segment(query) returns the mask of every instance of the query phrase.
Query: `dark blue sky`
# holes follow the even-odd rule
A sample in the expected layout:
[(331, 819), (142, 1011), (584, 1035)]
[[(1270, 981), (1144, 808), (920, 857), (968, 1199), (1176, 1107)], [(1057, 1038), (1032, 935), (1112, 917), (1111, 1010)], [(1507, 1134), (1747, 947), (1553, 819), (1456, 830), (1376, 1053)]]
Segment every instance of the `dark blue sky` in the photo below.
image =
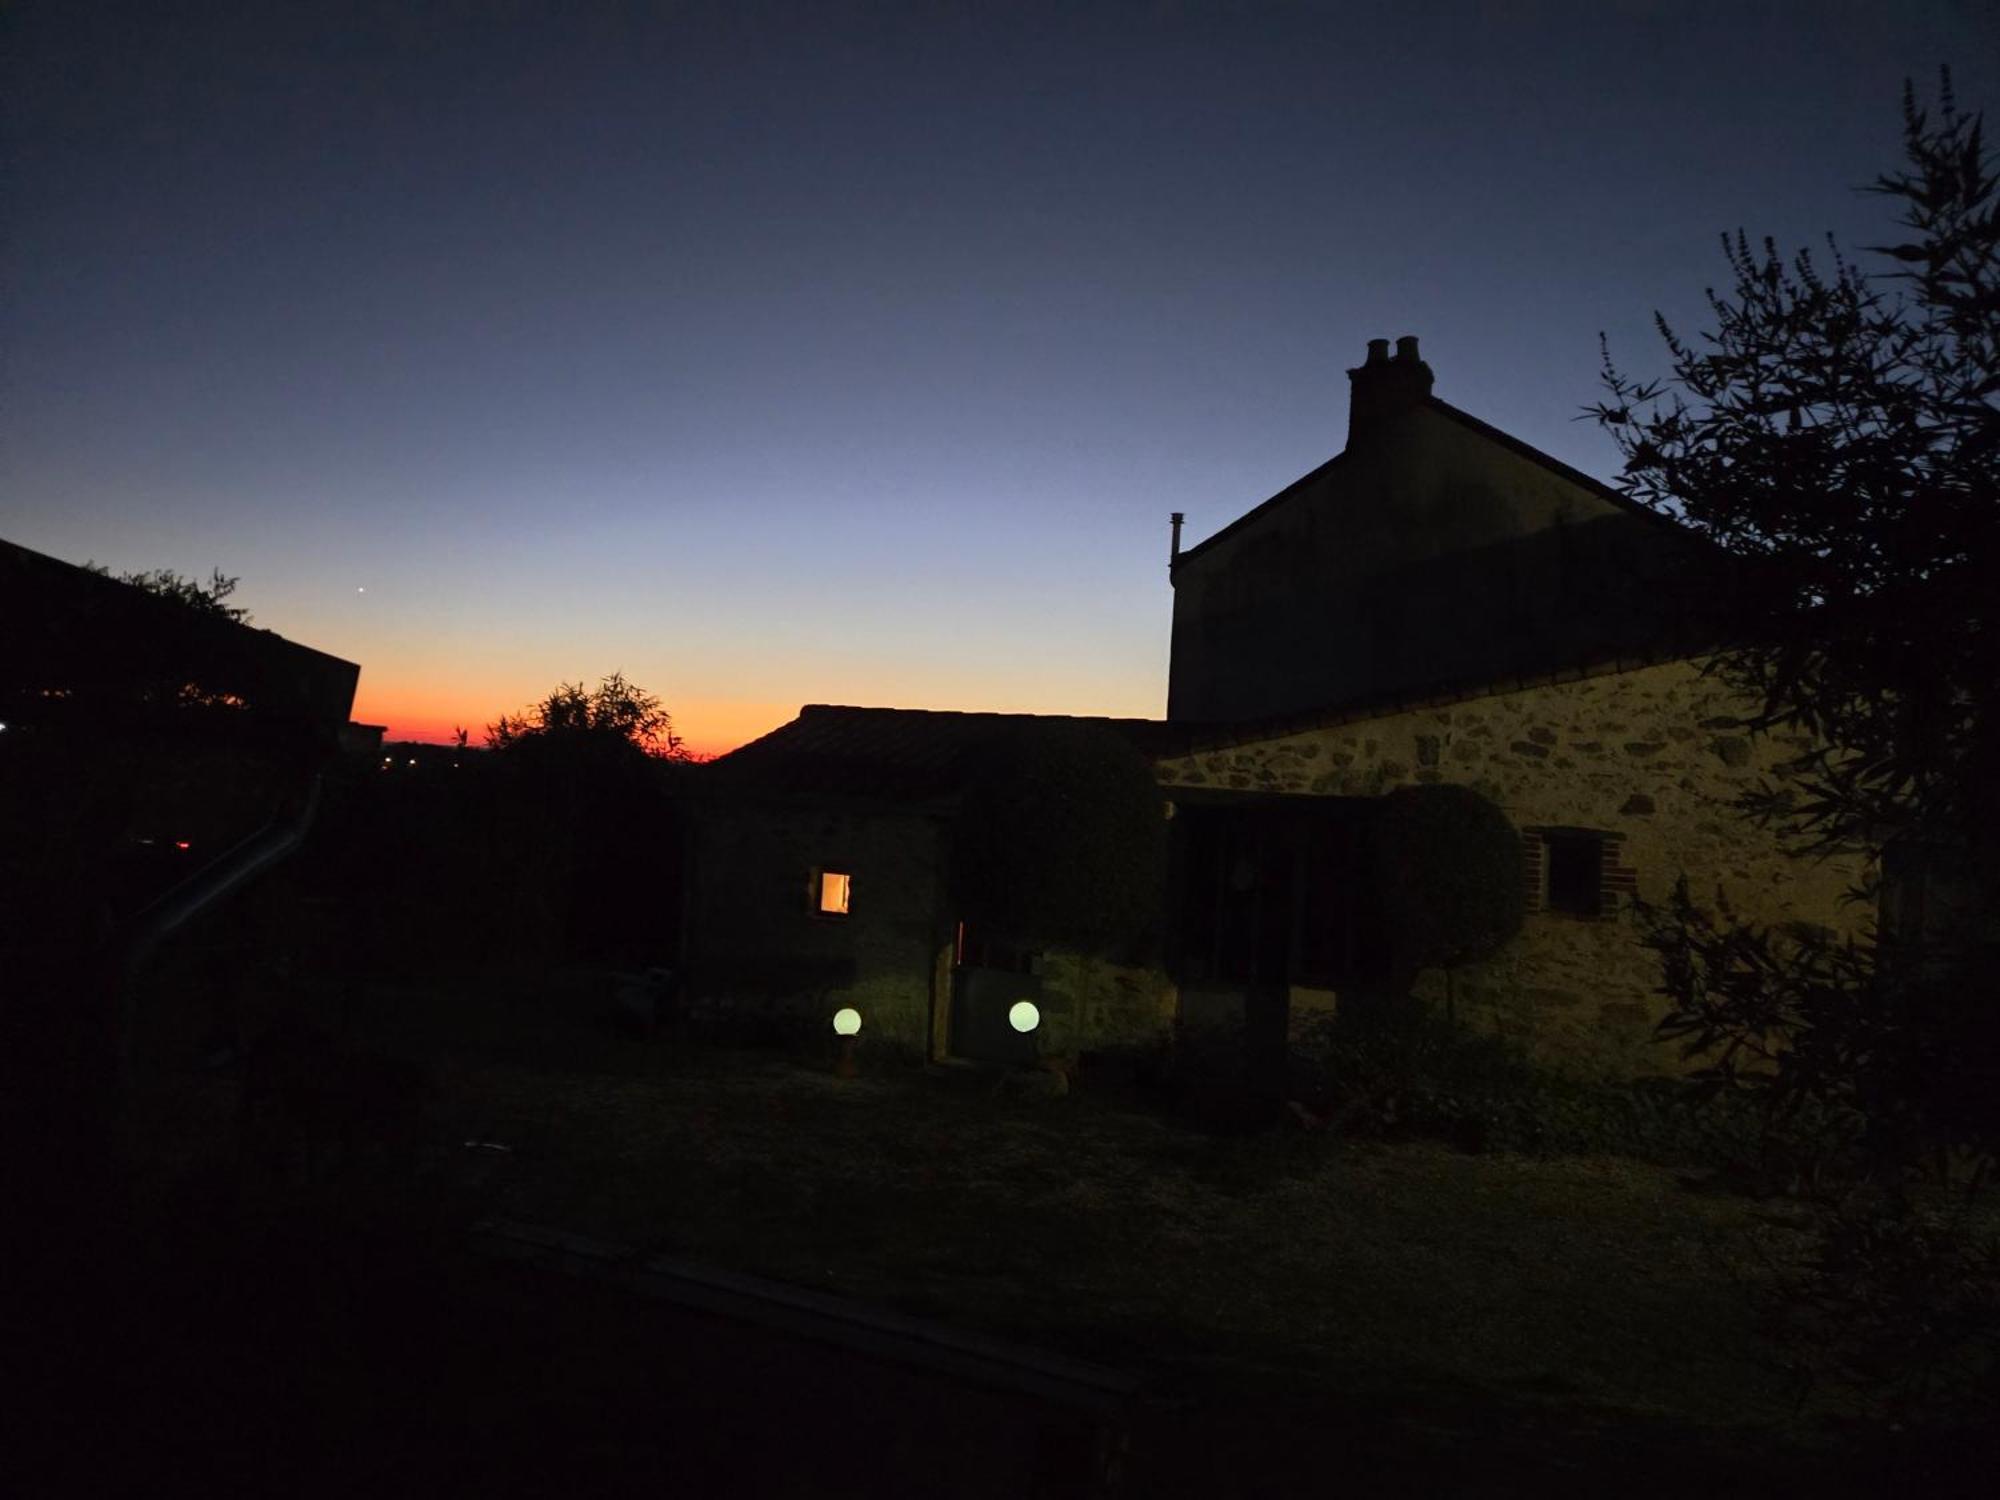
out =
[(1727, 278), (1716, 235), (1739, 226), (1795, 245), (1884, 239), (1884, 204), (1853, 189), (1898, 163), (1900, 83), (1951, 63), (1964, 102), (1991, 103), (2000, 24), (1994, 4), (991, 5), (25, 4), (9, 10), (1, 535), (74, 560), (235, 573), (259, 623), (364, 664), (361, 712), (410, 734), (484, 723), (557, 682), (619, 670), (664, 696), (693, 742), (719, 749), (815, 700), (1157, 715), (1165, 697), (1167, 512), (1185, 510), (1193, 542), (1339, 450), (1347, 379), (1368, 338), (1418, 334), (1444, 398), (1601, 477), (1616, 470), (1609, 443), (1573, 415), (1596, 395), (1597, 333), (1637, 372), (1661, 367), (1652, 310), (1700, 328), (1703, 287)]

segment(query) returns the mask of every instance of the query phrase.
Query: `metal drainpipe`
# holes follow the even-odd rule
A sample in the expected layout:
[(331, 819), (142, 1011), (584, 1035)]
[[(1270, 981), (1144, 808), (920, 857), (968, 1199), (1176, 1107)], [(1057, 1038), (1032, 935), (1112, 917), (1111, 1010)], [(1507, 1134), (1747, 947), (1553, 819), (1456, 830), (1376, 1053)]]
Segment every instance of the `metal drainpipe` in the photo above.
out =
[(310, 828), (320, 795), (322, 777), (315, 771), (309, 782), (279, 807), (267, 825), (139, 911), (127, 929), (119, 971), (116, 1010), (118, 1060), (121, 1082), (131, 1083), (133, 1031), (138, 977), (161, 941), (203, 911), (293, 852), (303, 841)]

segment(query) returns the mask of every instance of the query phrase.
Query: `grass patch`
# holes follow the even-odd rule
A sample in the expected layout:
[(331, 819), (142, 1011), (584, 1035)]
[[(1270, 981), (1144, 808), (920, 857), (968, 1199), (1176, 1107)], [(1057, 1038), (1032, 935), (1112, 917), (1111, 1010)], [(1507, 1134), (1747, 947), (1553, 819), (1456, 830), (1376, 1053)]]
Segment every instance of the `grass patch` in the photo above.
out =
[[(1610, 1156), (1471, 1155), (1426, 1141), (1345, 1141), (1305, 1132), (1217, 1139), (1088, 1094), (1049, 1099), (997, 1094), (978, 1073), (869, 1065), (853, 1080), (835, 1078), (826, 1060), (628, 1040), (605, 1023), (592, 994), (583, 989), (519, 995), (418, 990), (370, 992), (350, 1024), (372, 1044), (429, 1062), (436, 1086), (426, 1123), (431, 1189), (461, 1219), (489, 1211), (767, 1276), (1152, 1373), (1164, 1388), (1210, 1402), (1293, 1403), (1339, 1394), (1348, 1410), (1398, 1410), (1444, 1426), (1543, 1422), (1560, 1431), (1698, 1431), (1711, 1441), (1783, 1427), (1804, 1438), (1843, 1414), (1827, 1406), (1795, 1412), (1792, 1389), (1760, 1333), (1753, 1291), (1768, 1272), (1759, 1257), (1797, 1245), (1803, 1229), (1790, 1208), (1694, 1193), (1671, 1168)], [(153, 1141), (162, 1168), (195, 1159), (233, 1120), (233, 1082), (182, 1074), (156, 1096)], [(465, 1141), (500, 1142), (506, 1152), (467, 1151)]]
[(441, 1144), (488, 1139), (511, 1147), (483, 1188), (494, 1210), (830, 1290), (1097, 1357), (1146, 1364), (1173, 1380), (1203, 1386), (1259, 1370), (1338, 1389), (1382, 1388), (1424, 1381), (1537, 1401), (1580, 1402), (1710, 1424), (1779, 1422), (1789, 1414), (1789, 1392), (1755, 1333), (1747, 1291), (1759, 1268), (1737, 1249), (1747, 1230), (1778, 1241), (1791, 1232), (1782, 1213), (1688, 1192), (1670, 1169), (1609, 1157), (1470, 1156), (1426, 1142), (1345, 1144), (1299, 1133), (1219, 1140), (1081, 1095), (1053, 1101), (995, 1096), (977, 1076), (881, 1068), (841, 1081), (817, 1060), (629, 1041), (616, 1035), (578, 993), (519, 996), (379, 991), (358, 1023), (383, 1044), (435, 1061), (432, 1133)]

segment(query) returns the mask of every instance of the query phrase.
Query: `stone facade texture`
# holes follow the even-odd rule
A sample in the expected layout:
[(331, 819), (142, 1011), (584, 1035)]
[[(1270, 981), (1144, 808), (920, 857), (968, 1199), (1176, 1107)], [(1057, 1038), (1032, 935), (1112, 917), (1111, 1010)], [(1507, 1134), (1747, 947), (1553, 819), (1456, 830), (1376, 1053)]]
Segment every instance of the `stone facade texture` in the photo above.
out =
[[(769, 1007), (806, 1025), (830, 1025), (834, 1010), (851, 1005), (862, 1013), (865, 1039), (930, 1052), (932, 974), (949, 950), (943, 899), (943, 830), (937, 819), (914, 814), (732, 803), (700, 810), (696, 819), (695, 875), (689, 905), (690, 998)], [(814, 872), (829, 868), (852, 875), (850, 913), (841, 918), (815, 911)]]
[[(842, 1005), (860, 1010), (866, 1040), (931, 1057), (949, 1055), (953, 918), (949, 908), (947, 819), (932, 813), (729, 803), (699, 811), (689, 915), (690, 998), (774, 1011), (808, 1028), (826, 1026)], [(1175, 995), (1171, 982), (1157, 970), (1059, 951), (1040, 956), (1042, 1052), (1060, 1056), (1111, 1044), (1139, 1044), (1163, 1038), (1174, 1023)], [(814, 872), (831, 867), (852, 876), (850, 912), (843, 918), (814, 911)]]
[[(1742, 726), (1753, 708), (1691, 662), (1671, 662), (1430, 708), (1419, 708), (1161, 761), (1157, 771), (1163, 786), (1306, 796), (1376, 796), (1410, 783), (1449, 781), (1469, 785), (1493, 798), (1524, 833), (1524, 877), (1532, 901), (1523, 933), (1503, 954), (1454, 976), (1457, 1008), (1466, 1019), (1517, 1039), (1541, 1060), (1585, 1074), (1624, 1075), (1672, 1070), (1676, 1056), (1650, 1036), (1663, 1008), (1656, 957), (1642, 945), (1629, 897), (1660, 903), (1684, 872), (1697, 899), (1709, 902), (1718, 888), (1742, 916), (1763, 923), (1801, 922), (1857, 932), (1873, 915), (1863, 904), (1840, 901), (1865, 873), (1862, 855), (1814, 861), (1790, 856), (1733, 810), (1732, 801), (1806, 746), (1784, 736), (1751, 737)], [(1607, 835), (1598, 916), (1546, 910), (1541, 830), (1587, 830)], [(1445, 976), (1427, 972), (1419, 993), (1441, 998)]]
[(1069, 1055), (1099, 1047), (1141, 1045), (1165, 1039), (1173, 1028), (1178, 1000), (1173, 982), (1158, 969), (1122, 964), (1067, 952), (1053, 952), (1043, 958), (1043, 987), (1049, 998), (1050, 1022), (1044, 1048), (1050, 1054)]

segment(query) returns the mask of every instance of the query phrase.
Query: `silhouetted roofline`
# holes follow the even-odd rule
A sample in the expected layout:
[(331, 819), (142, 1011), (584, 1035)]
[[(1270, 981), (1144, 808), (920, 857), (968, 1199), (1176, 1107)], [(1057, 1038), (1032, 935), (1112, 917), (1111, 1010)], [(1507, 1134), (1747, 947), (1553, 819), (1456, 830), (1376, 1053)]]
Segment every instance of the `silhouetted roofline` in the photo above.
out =
[(1285, 501), (1290, 499), (1324, 475), (1347, 456), (1344, 450), (1312, 470), (1193, 546), (1184, 549), (1173, 558), (1173, 565), (1177, 566), (1201, 553)]
[[(206, 613), (122, 581), (0, 539), (0, 716), (25, 722), (82, 723), (105, 733), (149, 727), (165, 732), (213, 735), (230, 726), (278, 726), (333, 738), (349, 720), (360, 669), (356, 664), (217, 613)], [(194, 682), (228, 707), (213, 715), (147, 700), (145, 691), (159, 682)]]
[(1179, 729), (1166, 721), (1095, 716), (914, 709), (808, 704), (789, 722), (707, 764), (699, 779), (718, 793), (807, 802), (833, 797), (848, 805), (896, 806), (906, 810), (947, 807), (958, 795), (974, 756), (995, 737), (1013, 728), (1038, 724), (1094, 725), (1121, 736), (1149, 761), (1178, 737)]
[(938, 723), (967, 723), (989, 720), (995, 728), (1015, 723), (1071, 722), (1093, 724), (1137, 734), (1163, 727), (1169, 721), (1092, 715), (1069, 715), (1008, 711), (948, 710), (877, 706), (810, 703), (801, 706), (793, 719), (715, 758), (706, 764), (717, 767), (757, 749), (775, 749), (794, 736), (798, 725), (809, 716), (867, 716), (885, 720), (928, 721)]
[(1518, 455), (1631, 514), (1664, 526), (1682, 535), (1694, 535), (1671, 516), (1653, 509), (1524, 441), (1432, 395), (1424, 403), (1459, 424), (1509, 449)]
[[(1670, 516), (1647, 507), (1598, 480), (1510, 434), (1434, 396), (1424, 396), (1418, 404), (1490, 440), (1626, 512), (1665, 527), (1682, 536), (1695, 536)], [(1177, 567), (1303, 491), (1348, 455), (1346, 449), (1202, 540), (1180, 552), (1172, 561)]]
[(1140, 730), (1164, 724), (1165, 720), (1097, 715), (1076, 715), (1013, 711), (955, 710), (827, 704), (805, 704), (799, 711), (801, 717), (810, 714), (830, 714), (899, 716), (940, 721), (993, 721), (997, 723), (1035, 723), (1058, 722), (1092, 724), (1118, 729)]

